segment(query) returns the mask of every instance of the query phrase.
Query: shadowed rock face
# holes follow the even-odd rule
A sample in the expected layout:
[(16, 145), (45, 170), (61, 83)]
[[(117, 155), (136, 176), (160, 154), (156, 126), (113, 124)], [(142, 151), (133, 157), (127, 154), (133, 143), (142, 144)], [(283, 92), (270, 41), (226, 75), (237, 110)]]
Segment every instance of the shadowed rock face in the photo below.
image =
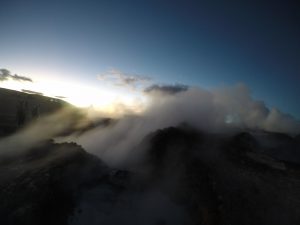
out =
[(98, 158), (85, 152), (81, 147), (73, 143), (56, 144), (50, 141), (34, 148), (25, 154), (0, 160), (0, 225), (43, 224), (69, 224), (73, 225), (90, 224), (100, 224), (113, 225), (117, 224), (144, 225), (170, 224), (209, 225), (250, 225), (254, 224), (275, 225), (291, 225), (300, 224), (300, 170), (297, 163), (273, 157), (271, 145), (277, 147), (279, 142), (299, 149), (298, 139), (270, 133), (242, 133), (234, 135), (210, 134), (198, 131), (186, 126), (182, 126), (159, 130), (147, 136), (141, 144), (148, 147), (143, 163), (124, 170), (109, 168)]
[(51, 113), (56, 111), (60, 109), (65, 106), (69, 104), (59, 99), (52, 98), (35, 94), (29, 94), (21, 92), (0, 88), (0, 136), (4, 136), (11, 133), (15, 131), (20, 127), (34, 119), (42, 115)]
[(79, 146), (75, 144), (59, 144), (48, 143), (34, 149), (25, 155), (12, 158), (1, 162), (0, 167), (1, 174), (0, 175), (0, 212), (1, 224), (67, 224), (69, 217), (74, 211), (77, 199), (81, 192), (82, 186), (88, 185), (101, 179), (108, 174), (108, 169), (100, 160), (93, 156), (88, 154)]
[[(0, 166), (0, 217), (1, 224), (16, 225), (31, 224), (35, 225), (44, 224), (99, 224), (131, 224), (135, 225), (142, 224), (156, 224), (163, 221), (171, 221), (167, 224), (181, 224), (182, 217), (174, 214), (182, 214), (181, 209), (158, 190), (152, 187), (141, 178), (127, 171), (109, 168), (98, 158), (87, 153), (79, 146), (73, 143), (63, 144), (56, 144), (49, 142), (35, 148), (28, 153), (11, 158), (1, 159)], [(143, 222), (146, 217), (147, 223)]]
[[(228, 138), (212, 134), (207, 134), (180, 128), (168, 128), (151, 135), (149, 151), (146, 163), (151, 165), (149, 175), (152, 184), (158, 185), (171, 199), (183, 205), (191, 218), (190, 224), (283, 224), (300, 224), (300, 170), (284, 158), (285, 162), (272, 158), (272, 151), (267, 147), (261, 145), (254, 135), (247, 133), (241, 133)], [(295, 147), (292, 151), (300, 150), (296, 143), (296, 139), (283, 135), (267, 133), (268, 138), (280, 136), (284, 143)]]
[(298, 143), (300, 142), (300, 134), (295, 137), (295, 138)]
[(254, 136), (261, 147), (257, 149), (261, 153), (268, 155), (273, 158), (278, 160), (296, 164), (300, 164), (300, 150), (299, 152), (300, 147), (299, 136), (294, 137), (294, 138), (286, 134), (278, 133), (261, 132), (259, 133), (253, 133), (253, 137)]

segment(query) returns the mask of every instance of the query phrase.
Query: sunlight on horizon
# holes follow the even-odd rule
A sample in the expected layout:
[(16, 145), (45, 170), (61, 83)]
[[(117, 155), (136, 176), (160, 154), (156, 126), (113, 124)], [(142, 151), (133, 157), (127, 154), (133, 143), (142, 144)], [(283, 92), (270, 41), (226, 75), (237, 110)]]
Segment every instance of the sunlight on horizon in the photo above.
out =
[(87, 85), (74, 82), (50, 80), (51, 79), (43, 79), (45, 80), (34, 82), (19, 82), (11, 80), (0, 82), (0, 87), (17, 91), (28, 90), (41, 93), (45, 96), (61, 99), (74, 105), (81, 108), (91, 108), (95, 111), (111, 114), (120, 114), (120, 111), (131, 111), (137, 113), (142, 111), (145, 102), (145, 98), (142, 94), (138, 95), (129, 91), (126, 91), (115, 88), (111, 88), (103, 87), (99, 85), (99, 88), (93, 87)]

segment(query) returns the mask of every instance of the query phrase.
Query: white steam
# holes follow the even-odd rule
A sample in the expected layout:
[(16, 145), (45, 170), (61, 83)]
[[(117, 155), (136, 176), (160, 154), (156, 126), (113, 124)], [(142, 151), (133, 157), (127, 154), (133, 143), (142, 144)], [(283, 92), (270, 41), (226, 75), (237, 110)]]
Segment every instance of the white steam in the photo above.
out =
[(16, 133), (6, 138), (0, 139), (0, 157), (6, 157), (13, 156), (24, 153), (31, 148), (36, 146), (41, 143), (47, 140), (55, 137), (64, 133), (68, 131), (75, 131), (79, 129), (84, 126), (87, 122), (81, 112), (75, 109), (71, 108), (65, 108), (52, 114), (39, 118)]
[(186, 89), (162, 87), (156, 86), (155, 88), (149, 89), (146, 93), (150, 99), (147, 108), (142, 114), (138, 115), (125, 116), (119, 119), (117, 123), (106, 128), (95, 129), (83, 135), (75, 140), (87, 150), (99, 156), (107, 162), (114, 165), (118, 165), (139, 156), (143, 151), (136, 148), (146, 135), (158, 129), (174, 126), (184, 122), (204, 131), (215, 132), (228, 132), (231, 127), (245, 129), (257, 129), (275, 132), (282, 132), (292, 134), (300, 133), (300, 122), (276, 109), (268, 109), (263, 101), (256, 101), (251, 97), (249, 89), (244, 85), (238, 85), (234, 87), (218, 89), (210, 91), (199, 88), (190, 88)]
[[(212, 132), (229, 132), (232, 128), (241, 129), (257, 129), (275, 132), (280, 132), (292, 134), (300, 133), (300, 122), (276, 109), (268, 109), (263, 101), (257, 101), (252, 98), (248, 89), (245, 85), (238, 85), (234, 87), (218, 89), (210, 91), (199, 88), (189, 88), (181, 86), (168, 86), (155, 86), (142, 93), (148, 97), (148, 105), (142, 113), (138, 114), (130, 114), (127, 109), (122, 116), (109, 126), (95, 128), (87, 132), (80, 136), (70, 136), (62, 141), (70, 140), (82, 145), (86, 150), (97, 155), (108, 163), (115, 165), (120, 165), (120, 163), (126, 163), (130, 160), (134, 160), (143, 154), (144, 150), (137, 147), (146, 135), (159, 129), (186, 123), (201, 130)], [(0, 140), (0, 156), (7, 156), (23, 152), (45, 140), (59, 136), (62, 133), (68, 131), (75, 131), (85, 127), (87, 122), (85, 118), (76, 111), (68, 109), (39, 119), (28, 127), (9, 137)]]

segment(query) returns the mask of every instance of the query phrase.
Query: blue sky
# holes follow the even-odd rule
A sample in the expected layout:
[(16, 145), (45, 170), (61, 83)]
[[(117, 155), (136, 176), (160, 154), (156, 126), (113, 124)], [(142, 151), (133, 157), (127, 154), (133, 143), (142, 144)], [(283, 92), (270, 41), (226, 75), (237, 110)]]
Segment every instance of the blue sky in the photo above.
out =
[(256, 98), (265, 100), (268, 105), (277, 107), (300, 118), (300, 106), (298, 98), (300, 94), (300, 20), (299, 7), (288, 1), (218, 1), (91, 1), (87, 0), (31, 1), (1, 0), (0, 5), (0, 67), (8, 69), (15, 73), (35, 78), (52, 77), (56, 79), (64, 79), (97, 87), (99, 83), (96, 76), (113, 68), (124, 72), (149, 76), (159, 83), (180, 83), (208, 88), (223, 85), (232, 85), (242, 82), (248, 85)]

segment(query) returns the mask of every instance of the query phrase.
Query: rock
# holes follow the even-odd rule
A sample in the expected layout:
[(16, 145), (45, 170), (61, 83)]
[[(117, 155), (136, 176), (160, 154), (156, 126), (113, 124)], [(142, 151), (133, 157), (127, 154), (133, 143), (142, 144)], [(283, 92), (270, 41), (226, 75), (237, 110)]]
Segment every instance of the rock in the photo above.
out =
[[(10, 224), (14, 225), (23, 224), (68, 224), (68, 218), (73, 212), (75, 208), (78, 197), (79, 198), (84, 186), (88, 186), (97, 182), (109, 174), (109, 170), (101, 160), (87, 153), (79, 146), (73, 143), (67, 144), (54, 144), (48, 143), (35, 149), (21, 161), (17, 158), (9, 163), (5, 163), (0, 166), (1, 173), (0, 186), (0, 210), (1, 224)], [(22, 168), (16, 170), (15, 167)]]

